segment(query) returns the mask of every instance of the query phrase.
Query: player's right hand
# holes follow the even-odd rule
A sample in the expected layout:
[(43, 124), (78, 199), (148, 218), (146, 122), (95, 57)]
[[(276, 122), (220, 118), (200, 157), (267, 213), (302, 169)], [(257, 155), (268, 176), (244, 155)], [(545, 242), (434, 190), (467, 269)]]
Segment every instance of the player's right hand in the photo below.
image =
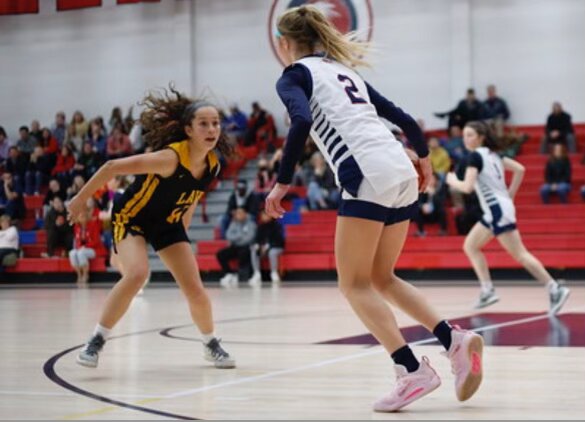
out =
[(88, 211), (87, 206), (87, 200), (83, 198), (78, 195), (76, 195), (69, 203), (67, 206), (67, 212), (68, 210), (67, 218), (71, 226), (79, 220), (79, 216)]

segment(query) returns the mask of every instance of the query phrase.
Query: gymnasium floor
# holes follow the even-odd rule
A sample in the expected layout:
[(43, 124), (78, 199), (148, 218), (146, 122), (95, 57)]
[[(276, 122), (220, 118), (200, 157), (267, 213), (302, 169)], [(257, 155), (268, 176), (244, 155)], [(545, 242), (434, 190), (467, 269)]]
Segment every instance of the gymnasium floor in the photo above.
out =
[(74, 363), (76, 353), (94, 326), (108, 288), (95, 287), (81, 291), (73, 288), (1, 288), (0, 293), (0, 418), (89, 420), (94, 419), (494, 419), (582, 419), (585, 414), (585, 283), (572, 284), (572, 295), (557, 319), (546, 316), (548, 301), (543, 288), (534, 286), (507, 287), (500, 281), (498, 291), (502, 301), (478, 314), (470, 308), (479, 290), (474, 285), (421, 287), (435, 306), (456, 323), (479, 330), (486, 339), (484, 384), (470, 401), (460, 404), (455, 397), (449, 362), (439, 353), (443, 350), (407, 316), (397, 311), (398, 320), (418, 356), (427, 355), (444, 382), (438, 390), (395, 415), (371, 412), (371, 402), (392, 388), (394, 376), (389, 356), (372, 340), (333, 284), (292, 285), (254, 290), (244, 286), (229, 290), (210, 287), (218, 333), (226, 349), (238, 359), (237, 370), (218, 370), (202, 359), (197, 330), (190, 324), (187, 307), (176, 286), (151, 285), (136, 299), (106, 345), (98, 370), (83, 368)]

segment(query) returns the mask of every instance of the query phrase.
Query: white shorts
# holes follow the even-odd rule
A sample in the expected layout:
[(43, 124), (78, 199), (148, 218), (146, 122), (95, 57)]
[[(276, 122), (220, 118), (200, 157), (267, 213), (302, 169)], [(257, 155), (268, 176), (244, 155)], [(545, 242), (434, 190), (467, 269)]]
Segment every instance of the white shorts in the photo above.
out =
[(505, 198), (501, 199), (489, 205), (489, 210), (484, 210), (484, 213), (479, 222), (492, 231), (495, 236), (506, 232), (515, 230), (517, 229), (516, 222), (515, 208), (512, 200)]
[(342, 193), (342, 199), (338, 211), (338, 216), (354, 217), (383, 222), (385, 225), (389, 225), (413, 218), (418, 211), (418, 178), (409, 179), (396, 185), (385, 191), (378, 194), (368, 180), (364, 178), (361, 183), (356, 198), (344, 190)]

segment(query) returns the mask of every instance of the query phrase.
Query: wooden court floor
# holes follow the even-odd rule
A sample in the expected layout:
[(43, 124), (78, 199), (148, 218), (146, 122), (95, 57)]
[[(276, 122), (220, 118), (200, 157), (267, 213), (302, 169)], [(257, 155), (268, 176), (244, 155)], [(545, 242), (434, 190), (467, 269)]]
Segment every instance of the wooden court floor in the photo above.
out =
[(388, 355), (372, 340), (334, 285), (286, 285), (258, 290), (243, 287), (227, 290), (209, 287), (215, 311), (216, 329), (226, 349), (238, 359), (237, 370), (218, 370), (203, 360), (197, 330), (190, 323), (186, 304), (176, 287), (149, 286), (112, 333), (96, 370), (77, 366), (74, 356), (95, 325), (107, 288), (99, 287), (82, 290), (70, 288), (0, 288), (0, 419), (54, 419), (75, 420), (130, 419), (468, 419), (583, 419), (585, 415), (585, 284), (573, 285), (571, 297), (558, 318), (549, 318), (544, 312), (549, 304), (543, 288), (530, 286), (508, 287), (502, 282), (497, 289), (502, 301), (480, 313), (470, 309), (479, 289), (471, 286), (421, 287), (433, 304), (448, 318), (482, 333), (486, 341), (484, 383), (475, 397), (462, 404), (456, 400), (448, 360), (441, 355), (442, 348), (410, 318), (397, 310), (397, 319), (418, 356), (427, 355), (444, 382), (438, 390), (396, 414), (373, 413), (371, 403), (391, 388), (395, 379)]

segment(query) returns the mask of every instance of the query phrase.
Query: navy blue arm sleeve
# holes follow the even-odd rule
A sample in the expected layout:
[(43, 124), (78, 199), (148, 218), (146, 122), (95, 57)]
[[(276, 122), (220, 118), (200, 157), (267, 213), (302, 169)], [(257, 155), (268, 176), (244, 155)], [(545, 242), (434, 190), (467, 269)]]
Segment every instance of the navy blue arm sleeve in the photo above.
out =
[(312, 125), (312, 116), (309, 104), (309, 99), (312, 94), (312, 80), (309, 72), (303, 65), (295, 65), (286, 69), (281, 77), (278, 81), (276, 86), (278, 94), (285, 106), (290, 117), (291, 124), (285, 144), (277, 182), (283, 184), (290, 184), (295, 171), (295, 167), (301, 156)]
[(378, 115), (398, 126), (405, 134), (407, 138), (412, 145), (419, 157), (423, 158), (427, 156), (429, 152), (424, 136), (417, 122), (412, 117), (375, 90), (372, 86), (366, 83), (366, 85), (370, 101), (376, 109)]

